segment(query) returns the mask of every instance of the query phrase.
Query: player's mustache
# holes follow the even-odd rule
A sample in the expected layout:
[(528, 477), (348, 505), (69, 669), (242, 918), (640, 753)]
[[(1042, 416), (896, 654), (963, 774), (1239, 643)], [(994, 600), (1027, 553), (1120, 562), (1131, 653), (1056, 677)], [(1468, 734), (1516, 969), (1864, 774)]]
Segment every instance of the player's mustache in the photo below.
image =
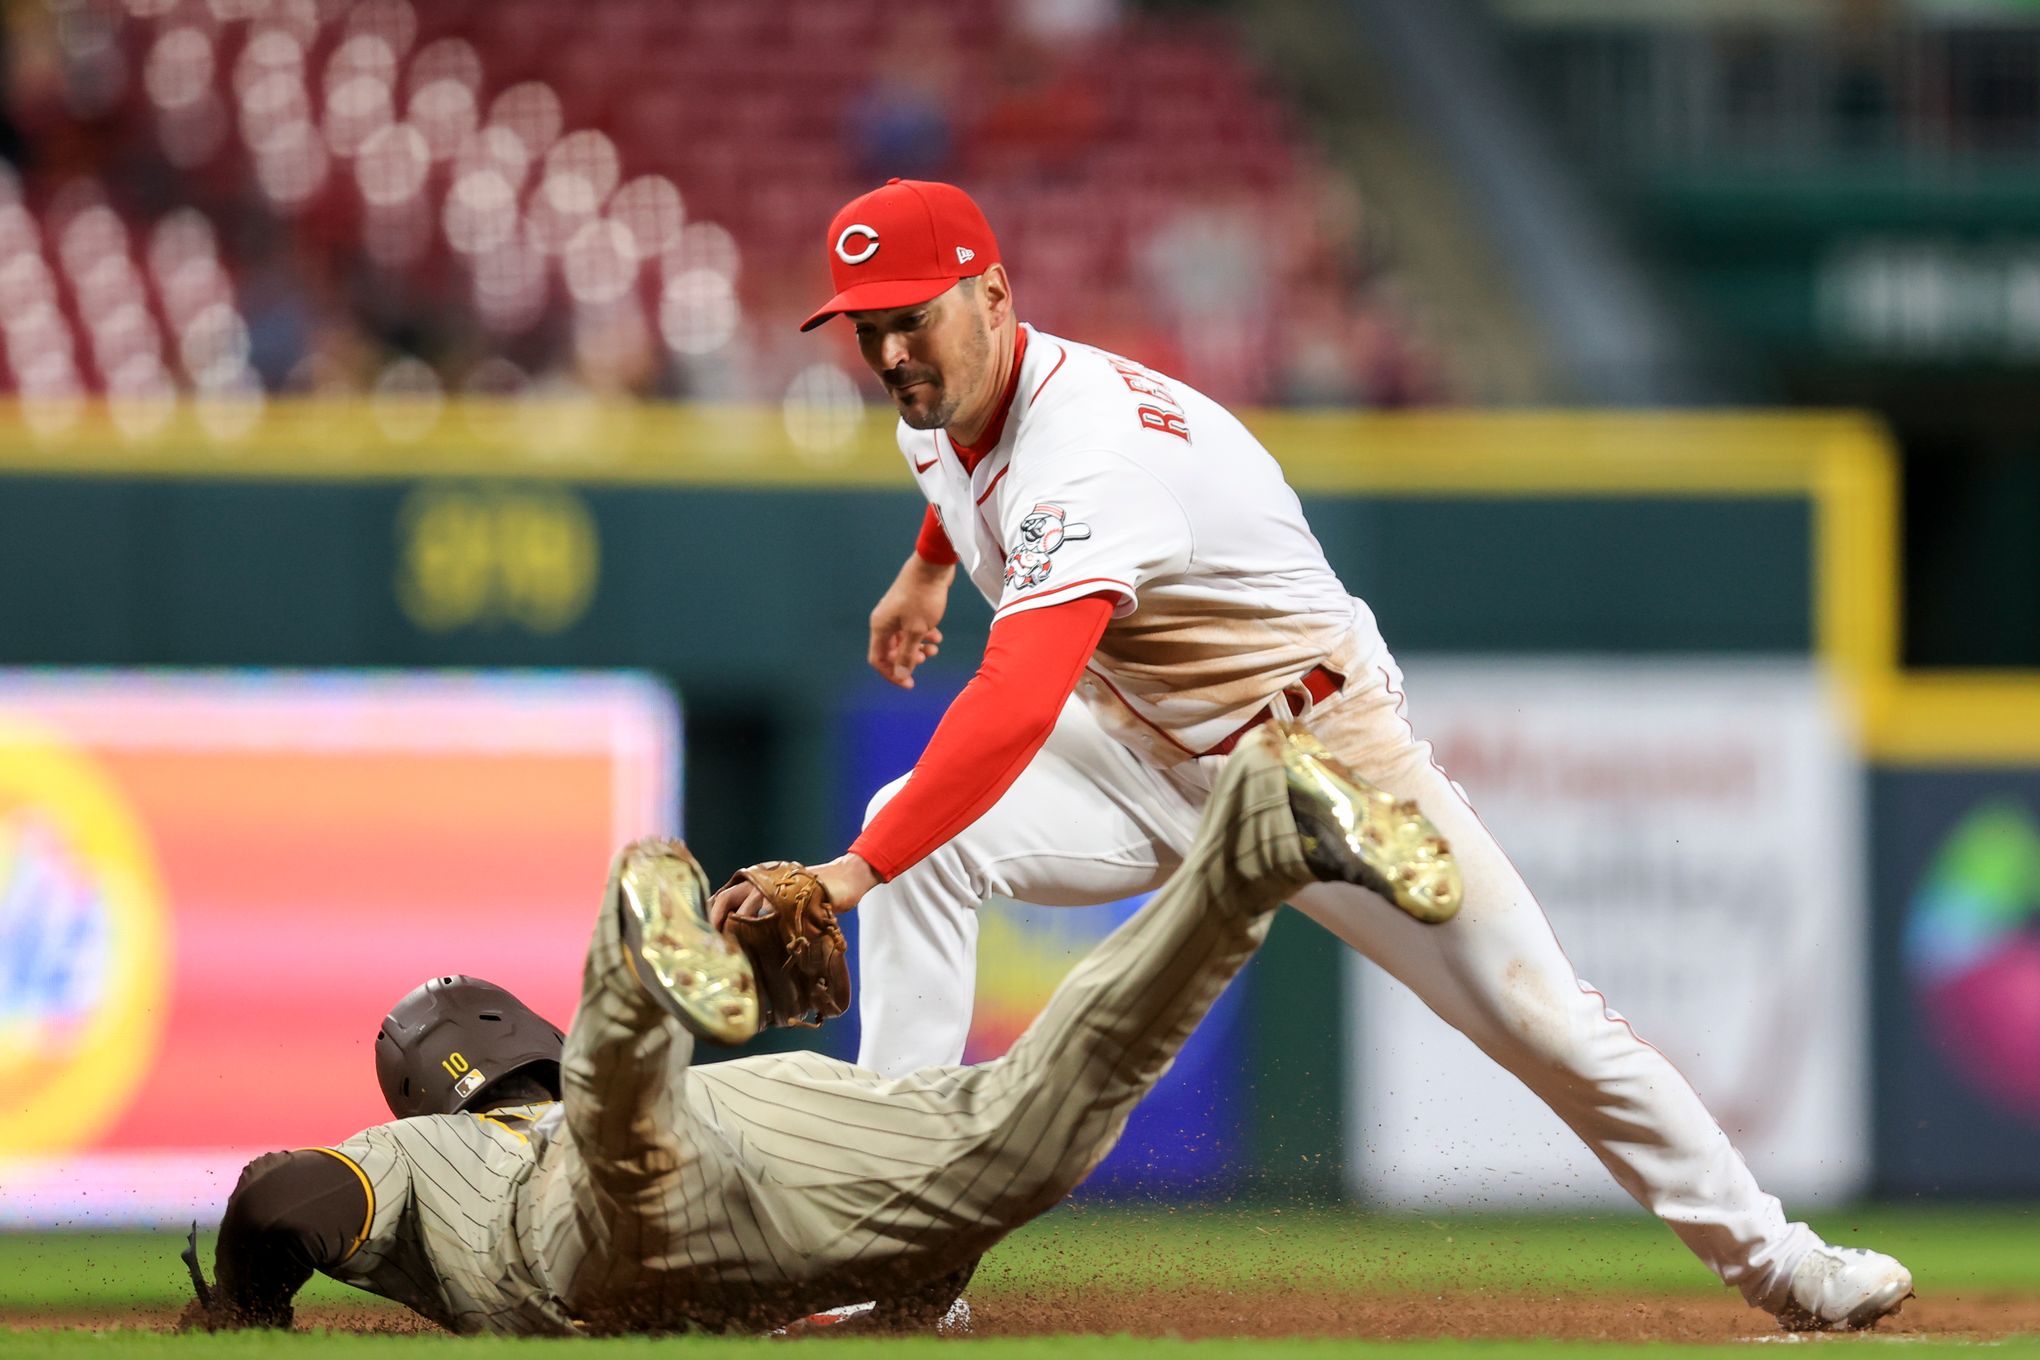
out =
[(896, 390), (917, 382), (937, 383), (937, 374), (932, 370), (919, 370), (895, 369), (882, 375), (882, 381), (889, 389)]

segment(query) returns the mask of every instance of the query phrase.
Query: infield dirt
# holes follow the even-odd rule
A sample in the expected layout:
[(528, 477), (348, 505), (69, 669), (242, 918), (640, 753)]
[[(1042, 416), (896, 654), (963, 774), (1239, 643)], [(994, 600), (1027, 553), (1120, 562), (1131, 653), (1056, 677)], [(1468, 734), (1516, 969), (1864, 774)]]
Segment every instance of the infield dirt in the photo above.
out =
[[(969, 1290), (979, 1337), (1325, 1338), (1369, 1342), (1560, 1340), (1623, 1342), (1735, 1343), (1790, 1336), (1711, 1279), (1662, 1226), (1633, 1213), (1582, 1217), (1396, 1217), (1342, 1209), (1300, 1212), (1272, 1207), (1103, 1209), (1069, 1206), (1024, 1229), (990, 1254)], [(2040, 1334), (2040, 1205), (1865, 1207), (1817, 1217), (1815, 1227), (1831, 1240), (1890, 1249), (1911, 1265), (1923, 1293), (1875, 1332), (1880, 1339), (1958, 1344)], [(168, 1330), (190, 1291), (176, 1233), (49, 1233), (0, 1237), (0, 1327)], [(314, 1279), (298, 1303), (299, 1325), (349, 1333), (434, 1332), (431, 1325), (328, 1280)], [(1056, 1349), (1059, 1360), (1085, 1360), (1082, 1346)]]
[[(1260, 1289), (1250, 1293), (1177, 1289), (1104, 1293), (1035, 1291), (974, 1300), (975, 1336), (1121, 1335), (1191, 1339), (1305, 1337), (1387, 1340), (1454, 1338), (1708, 1343), (1784, 1336), (1773, 1319), (1732, 1297), (1543, 1296), (1517, 1293), (1355, 1294)], [(1878, 1336), (1982, 1341), (2040, 1333), (2040, 1294), (1982, 1293), (1909, 1301), (1899, 1316), (1879, 1324)], [(139, 1306), (88, 1310), (10, 1309), (0, 1313), (0, 1326), (97, 1330), (114, 1327), (169, 1330), (176, 1310)], [(404, 1311), (384, 1306), (317, 1304), (298, 1309), (299, 1327), (368, 1334), (434, 1333), (438, 1328)]]

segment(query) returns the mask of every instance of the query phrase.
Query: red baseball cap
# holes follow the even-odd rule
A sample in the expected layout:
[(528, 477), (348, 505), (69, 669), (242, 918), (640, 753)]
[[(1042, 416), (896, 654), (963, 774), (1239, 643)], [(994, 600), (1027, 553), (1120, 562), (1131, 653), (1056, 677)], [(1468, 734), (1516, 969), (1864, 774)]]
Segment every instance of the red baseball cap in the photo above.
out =
[(800, 326), (804, 332), (843, 312), (909, 306), (938, 296), (962, 278), (978, 276), (999, 259), (998, 244), (984, 215), (967, 193), (948, 183), (895, 179), (854, 199), (834, 215), (826, 242), (836, 294)]

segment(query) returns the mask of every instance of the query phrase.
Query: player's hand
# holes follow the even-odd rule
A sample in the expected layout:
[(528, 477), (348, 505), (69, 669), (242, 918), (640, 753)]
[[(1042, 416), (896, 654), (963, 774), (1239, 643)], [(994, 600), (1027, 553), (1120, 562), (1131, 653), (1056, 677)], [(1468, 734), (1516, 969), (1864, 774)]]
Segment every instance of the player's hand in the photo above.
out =
[[(862, 856), (847, 853), (837, 859), (811, 868), (827, 895), (831, 909), (841, 912), (854, 908), (864, 895), (881, 881)], [(756, 917), (768, 903), (764, 893), (749, 882), (737, 878), (709, 898), (708, 913), (711, 926), (719, 932), (732, 915)]]
[(939, 630), (956, 566), (932, 564), (912, 553), (871, 614), (868, 662), (883, 678), (904, 689), (913, 689), (913, 672), (920, 663), (937, 655), (942, 636)]
[(720, 932), (731, 917), (737, 915), (757, 917), (767, 902), (766, 894), (748, 881), (733, 877), (732, 881), (711, 896), (707, 907), (710, 926)]
[(882, 881), (870, 864), (857, 854), (847, 853), (828, 863), (810, 867), (827, 894), (831, 907), (839, 913), (857, 907), (863, 896)]

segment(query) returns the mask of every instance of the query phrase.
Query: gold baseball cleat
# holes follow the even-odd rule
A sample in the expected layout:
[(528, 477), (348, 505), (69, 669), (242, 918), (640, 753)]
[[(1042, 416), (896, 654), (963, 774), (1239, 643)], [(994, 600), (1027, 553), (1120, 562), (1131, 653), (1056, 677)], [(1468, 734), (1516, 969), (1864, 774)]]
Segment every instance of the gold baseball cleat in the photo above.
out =
[(1398, 800), (1348, 769), (1310, 732), (1292, 722), (1275, 722), (1288, 779), (1291, 807), (1304, 841), (1306, 861), (1321, 880), (1353, 882), (1377, 893), (1418, 921), (1436, 925), (1451, 919), (1460, 909), (1463, 891), (1460, 871), (1448, 844), (1413, 800)]
[(710, 926), (707, 914), (708, 884), (702, 869), (680, 841), (649, 838), (627, 847), (618, 881), (618, 907), (628, 965), (639, 984), (686, 1028), (700, 1038), (727, 1045), (740, 1044), (757, 1034), (761, 1014), (753, 968), (742, 951)]

